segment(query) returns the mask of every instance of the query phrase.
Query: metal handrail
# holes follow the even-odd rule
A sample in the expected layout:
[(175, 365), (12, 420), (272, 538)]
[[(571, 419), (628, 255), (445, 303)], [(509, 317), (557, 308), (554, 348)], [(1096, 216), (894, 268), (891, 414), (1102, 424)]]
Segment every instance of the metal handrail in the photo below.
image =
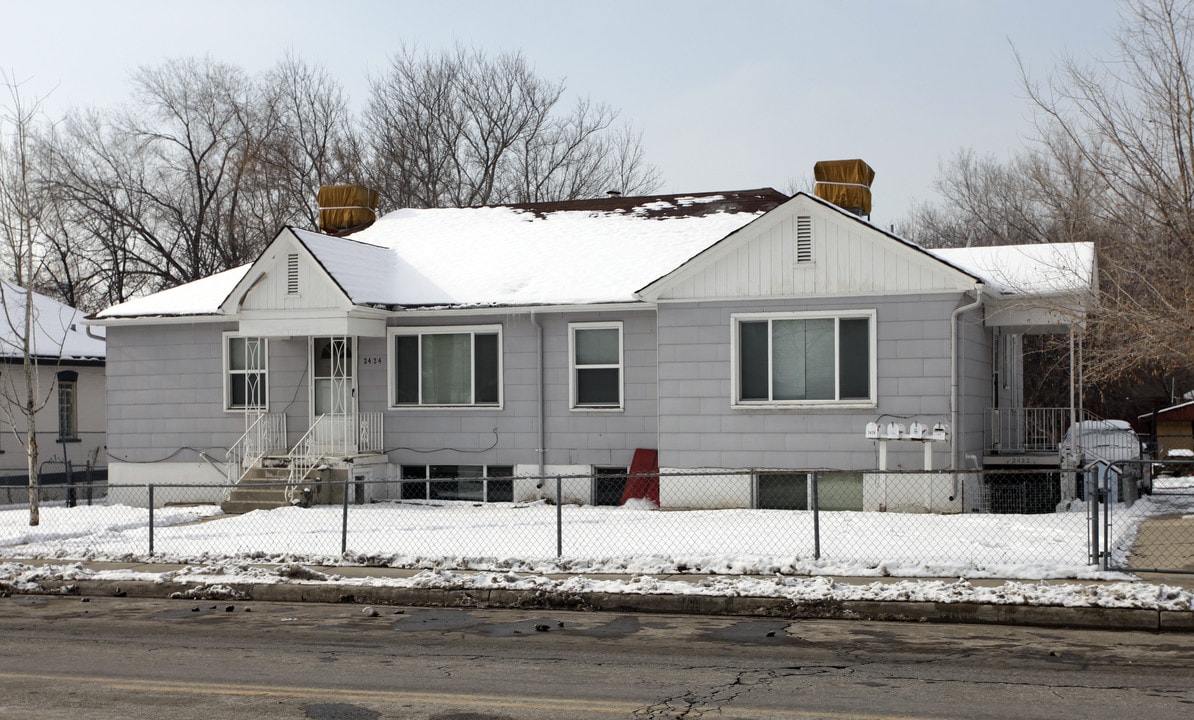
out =
[(229, 482), (236, 483), (243, 479), (246, 472), (271, 449), (279, 449), (285, 447), (286, 427), (286, 418), (284, 413), (259, 412), (245, 414), (246, 430), (226, 453), (226, 464)]
[(381, 452), (383, 443), (384, 415), (380, 412), (346, 414), (324, 414), (317, 417), (311, 426), (289, 452), (288, 459), (290, 471), (287, 492), (288, 499), (293, 500), (293, 493), (298, 484), (304, 482), (312, 469), (321, 461), (329, 457), (347, 457), (362, 452)]
[[(1020, 408), (991, 408), (990, 448), (1000, 453), (1037, 452), (1056, 452), (1072, 421), (1070, 408), (1048, 407), (1041, 408), (1024, 407)], [(1080, 420), (1098, 420), (1103, 419), (1084, 409)]]

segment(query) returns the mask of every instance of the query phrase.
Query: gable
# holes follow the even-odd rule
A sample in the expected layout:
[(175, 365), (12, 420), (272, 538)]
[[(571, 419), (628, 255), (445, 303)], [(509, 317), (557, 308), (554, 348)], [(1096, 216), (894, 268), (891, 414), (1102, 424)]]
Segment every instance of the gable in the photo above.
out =
[(262, 253), (225, 301), (222, 310), (227, 313), (271, 313), (281, 311), (293, 311), (327, 309), (349, 309), (352, 304), (344, 292), (290, 229), (284, 229)]
[(668, 275), (645, 287), (640, 294), (646, 300), (687, 300), (901, 294), (972, 290), (976, 278), (846, 213), (801, 193), (785, 204), (724, 239)]

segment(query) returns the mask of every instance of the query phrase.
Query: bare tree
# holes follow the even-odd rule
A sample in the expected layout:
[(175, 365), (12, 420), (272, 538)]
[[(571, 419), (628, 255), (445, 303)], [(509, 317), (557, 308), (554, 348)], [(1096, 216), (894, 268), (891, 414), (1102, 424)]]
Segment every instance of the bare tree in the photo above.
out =
[(18, 426), (23, 423), (28, 484), (29, 525), (39, 525), (37, 413), (48, 403), (49, 392), (43, 393), (40, 387), (36, 353), (37, 318), (33, 298), (33, 280), (38, 268), (38, 241), (48, 198), (36, 191), (35, 169), (31, 158), (32, 137), (41, 107), (41, 100), (27, 101), (15, 76), (5, 75), (3, 79), (8, 91), (9, 103), (0, 119), (0, 230), (5, 248), (13, 256), (16, 285), (0, 284), (0, 303), (10, 335), (5, 353), (21, 359), (21, 374), (5, 373), (0, 384), (0, 398), (9, 423), (19, 435)]
[(1032, 80), (1021, 65), (1025, 88), (1040, 114), (1040, 129), (1064, 139), (1076, 152), (1076, 160), (1097, 179), (1105, 192), (1093, 219), (1107, 229), (1108, 238), (1100, 247), (1102, 293), (1100, 313), (1092, 329), (1100, 349), (1090, 370), (1094, 377), (1110, 377), (1128, 372), (1186, 369), (1194, 352), (1194, 105), (1194, 8), (1188, 0), (1138, 0), (1125, 4), (1115, 57), (1091, 63), (1065, 58), (1058, 74), (1043, 84)]
[(658, 171), (645, 162), (640, 135), (629, 128), (615, 126), (617, 112), (583, 98), (568, 112), (560, 112), (566, 86), (540, 78), (519, 53), (492, 57), (458, 47), (453, 51), (420, 55), (408, 48), (393, 56), (388, 72), (372, 81), (372, 99), (365, 116), (372, 184), (391, 205), (423, 207), (461, 206), (570, 199), (597, 196), (613, 188), (626, 193), (650, 192), (658, 183)]
[(340, 85), (321, 68), (294, 56), (287, 56), (260, 79), (258, 95), (263, 99), (263, 121), (253, 131), (263, 137), (252, 188), (248, 221), (256, 225), (252, 232), (269, 239), (283, 224), (316, 227), (318, 217), (317, 194), (320, 186), (361, 181), (361, 149), (348, 99)]
[(111, 240), (123, 242), (125, 246), (108, 251), (135, 266), (132, 271), (149, 278), (151, 287), (165, 287), (201, 278), (249, 260), (262, 239), (248, 236), (239, 220), (258, 139), (251, 131), (256, 117), (250, 103), (252, 92), (248, 78), (237, 68), (209, 60), (171, 60), (156, 68), (143, 68), (134, 76), (136, 108), (109, 115), (93, 112), (70, 115), (65, 124), (65, 138), (56, 157), (56, 194), (75, 205), (80, 213), (98, 218), (93, 229), (117, 229)]
[(926, 247), (960, 247), (1059, 242), (1098, 241), (1104, 234), (1095, 214), (1105, 193), (1101, 183), (1066, 137), (1055, 134), (1031, 148), (1026, 148), (1004, 163), (991, 156), (979, 158), (970, 148), (961, 150), (948, 162), (941, 166), (935, 187), (942, 200), (938, 203), (924, 203), (914, 208), (901, 230)]

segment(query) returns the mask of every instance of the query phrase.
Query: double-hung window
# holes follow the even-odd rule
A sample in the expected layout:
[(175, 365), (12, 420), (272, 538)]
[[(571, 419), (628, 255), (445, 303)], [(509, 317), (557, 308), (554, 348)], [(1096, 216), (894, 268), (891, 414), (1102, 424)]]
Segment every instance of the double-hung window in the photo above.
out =
[(775, 313), (752, 315), (734, 315), (732, 319), (735, 348), (734, 404), (738, 406), (761, 405), (873, 404), (875, 400), (876, 366), (875, 361), (875, 312), (870, 310), (833, 313)]
[(224, 338), (225, 374), (225, 409), (264, 409), (268, 407), (267, 376), (267, 342), (265, 338), (240, 336), (227, 333)]
[(420, 328), (391, 328), (389, 332), (390, 357), (390, 398), (392, 407), (446, 406), (451, 407), (492, 407), (501, 405), (501, 331), (499, 325), (483, 326)]
[(569, 325), (569, 343), (571, 372), (570, 389), (571, 407), (575, 409), (620, 409), (623, 401), (622, 323), (574, 323)]

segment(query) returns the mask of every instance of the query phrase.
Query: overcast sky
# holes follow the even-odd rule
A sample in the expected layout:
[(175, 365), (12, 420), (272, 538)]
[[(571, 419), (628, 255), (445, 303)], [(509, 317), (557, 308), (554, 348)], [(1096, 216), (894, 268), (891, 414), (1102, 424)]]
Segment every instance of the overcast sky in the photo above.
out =
[(1031, 109), (1022, 97), (1013, 44), (1035, 75), (1046, 79), (1063, 53), (1092, 57), (1110, 55), (1120, 8), (1115, 0), (779, 0), (654, 2), (613, 0), (578, 2), (402, 0), (140, 2), (59, 0), (53, 3), (1, 0), (0, 67), (30, 81), (23, 92), (49, 96), (51, 115), (71, 106), (111, 105), (127, 98), (131, 70), (172, 57), (206, 54), (255, 72), (268, 68), (289, 51), (325, 66), (359, 104), (367, 97), (367, 76), (384, 71), (390, 56), (403, 42), (434, 50), (460, 43), (493, 54), (520, 50), (543, 77), (565, 80), (570, 92), (610, 104), (641, 131), (648, 159), (663, 171), (662, 193), (773, 187), (784, 191), (810, 177), (816, 160), (861, 157), (875, 168), (873, 220), (881, 225), (900, 221), (914, 201), (933, 200), (938, 165), (964, 147), (1005, 159), (1032, 134)]

